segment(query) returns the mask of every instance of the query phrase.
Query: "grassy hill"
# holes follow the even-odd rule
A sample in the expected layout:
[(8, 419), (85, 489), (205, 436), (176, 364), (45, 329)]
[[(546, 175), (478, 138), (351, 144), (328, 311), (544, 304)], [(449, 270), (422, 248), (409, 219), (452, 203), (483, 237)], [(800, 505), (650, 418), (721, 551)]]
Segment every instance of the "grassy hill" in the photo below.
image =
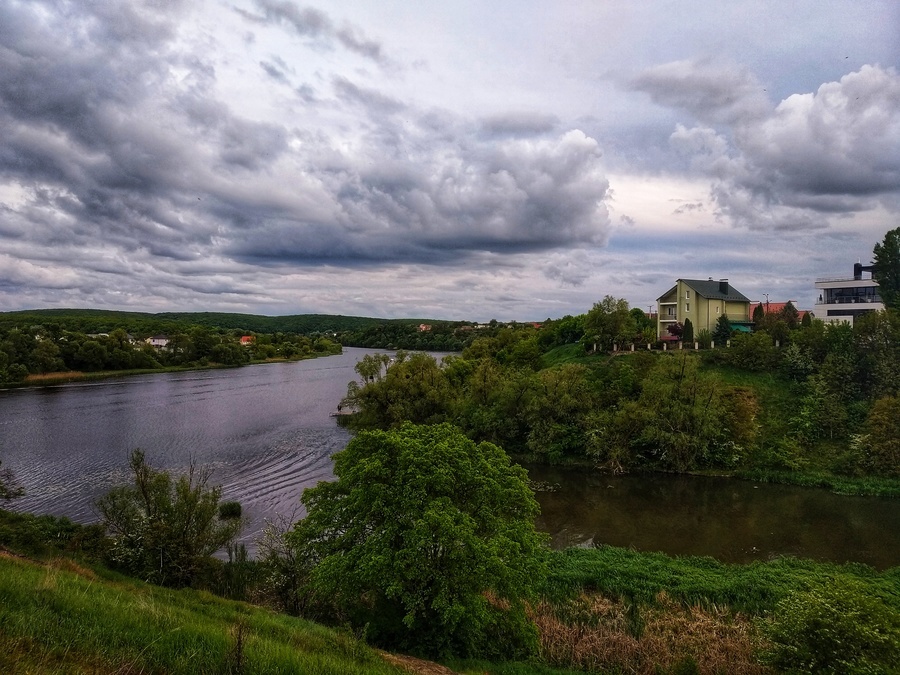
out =
[(388, 674), (404, 672), (351, 635), (243, 603), (225, 600), (205, 592), (159, 588), (101, 570), (89, 569), (65, 558), (46, 564), (0, 553), (0, 673), (92, 673), (251, 674), (255, 673)]

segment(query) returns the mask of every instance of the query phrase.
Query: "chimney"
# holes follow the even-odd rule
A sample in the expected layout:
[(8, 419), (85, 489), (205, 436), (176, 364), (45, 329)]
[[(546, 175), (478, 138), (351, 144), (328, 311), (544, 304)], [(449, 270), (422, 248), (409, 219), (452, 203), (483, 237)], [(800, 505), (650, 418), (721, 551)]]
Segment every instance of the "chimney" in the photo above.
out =
[(719, 279), (719, 292), (724, 295), (728, 295), (729, 289), (728, 279)]
[(862, 275), (863, 267), (859, 261), (858, 263), (854, 264), (854, 280), (862, 280)]

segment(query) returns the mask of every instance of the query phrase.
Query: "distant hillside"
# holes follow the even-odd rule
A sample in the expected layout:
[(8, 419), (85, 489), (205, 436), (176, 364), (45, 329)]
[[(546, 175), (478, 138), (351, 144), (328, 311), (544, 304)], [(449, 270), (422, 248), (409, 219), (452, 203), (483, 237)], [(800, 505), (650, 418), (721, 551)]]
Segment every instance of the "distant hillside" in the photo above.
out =
[(0, 329), (21, 328), (39, 324), (58, 324), (64, 329), (86, 333), (104, 333), (120, 328), (132, 333), (146, 334), (172, 332), (191, 326), (200, 325), (218, 329), (233, 330), (267, 334), (279, 332), (305, 334), (327, 332), (361, 331), (374, 326), (389, 324), (409, 324), (430, 323), (436, 320), (419, 318), (391, 319), (315, 314), (280, 316), (209, 312), (176, 312), (150, 313), (89, 309), (42, 309), (7, 312), (0, 312)]

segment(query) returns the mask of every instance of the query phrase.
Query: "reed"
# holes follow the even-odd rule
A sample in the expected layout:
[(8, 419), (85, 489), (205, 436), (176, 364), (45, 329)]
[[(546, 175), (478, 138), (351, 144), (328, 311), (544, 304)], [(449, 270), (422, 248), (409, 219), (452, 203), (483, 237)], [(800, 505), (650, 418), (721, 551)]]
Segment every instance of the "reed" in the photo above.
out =
[(760, 675), (771, 671), (757, 662), (756, 654), (762, 641), (753, 623), (744, 616), (719, 608), (684, 607), (663, 594), (657, 597), (655, 605), (641, 608), (640, 635), (635, 635), (633, 614), (637, 605), (624, 600), (611, 600), (597, 594), (583, 595), (573, 601), (556, 606), (543, 602), (535, 608), (534, 617), (540, 636), (540, 659), (551, 665), (573, 667), (593, 672), (619, 672), (640, 675), (655, 675), (659, 673), (692, 672), (701, 674), (732, 673), (738, 675)]

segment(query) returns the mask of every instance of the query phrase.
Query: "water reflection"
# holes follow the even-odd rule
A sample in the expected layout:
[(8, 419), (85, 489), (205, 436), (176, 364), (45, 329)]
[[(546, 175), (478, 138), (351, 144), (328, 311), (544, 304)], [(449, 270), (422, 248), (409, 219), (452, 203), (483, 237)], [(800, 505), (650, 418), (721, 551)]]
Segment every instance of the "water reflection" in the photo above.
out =
[(747, 482), (722, 478), (650, 474), (614, 476), (578, 470), (527, 465), (532, 481), (557, 489), (543, 489), (536, 494), (542, 510), (537, 527), (551, 534), (554, 548), (604, 544), (684, 555), (710, 555), (726, 562), (746, 562), (787, 555), (839, 562), (860, 561), (881, 569), (900, 564), (900, 503), (896, 500), (838, 496), (822, 490)]

